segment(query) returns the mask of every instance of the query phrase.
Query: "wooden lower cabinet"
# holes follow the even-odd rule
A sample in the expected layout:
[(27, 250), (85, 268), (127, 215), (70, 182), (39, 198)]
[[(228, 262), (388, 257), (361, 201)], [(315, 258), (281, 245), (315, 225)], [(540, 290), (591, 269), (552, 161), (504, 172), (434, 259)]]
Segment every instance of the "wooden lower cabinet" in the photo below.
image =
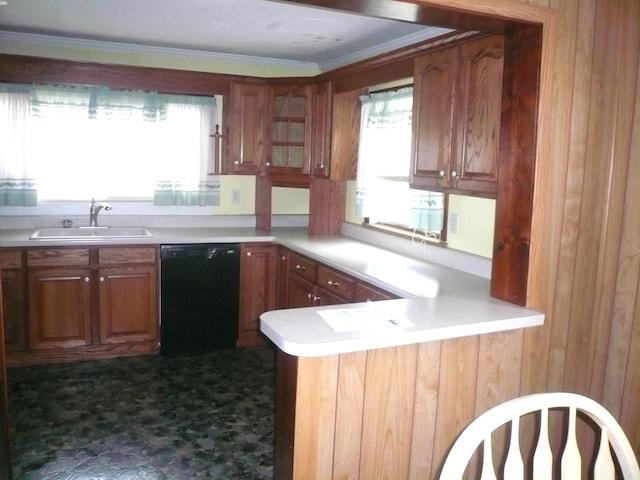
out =
[(27, 297), (25, 293), (26, 285), (26, 276), (22, 266), (22, 250), (15, 248), (0, 249), (1, 288), (3, 292), (2, 303), (4, 334), (4, 343), (6, 352), (23, 351), (27, 348), (26, 323), (26, 310)]
[(105, 344), (121, 343), (141, 341), (152, 341), (158, 339), (157, 288), (157, 269), (153, 266), (132, 266), (127, 267), (113, 267), (103, 268), (98, 271), (99, 293), (100, 343)]
[(355, 302), (386, 300), (398, 297), (379, 288), (370, 285), (349, 275), (292, 251), (281, 248), (279, 252), (278, 295), (279, 301), (278, 308), (295, 308), (326, 305), (336, 305)]
[(237, 347), (243, 347), (263, 345), (265, 342), (259, 332), (259, 317), (263, 312), (276, 309), (277, 299), (277, 287), (275, 282), (278, 266), (278, 246), (268, 243), (260, 244), (243, 243), (241, 247), (240, 275), (239, 333)]
[(91, 272), (88, 268), (67, 268), (39, 269), (29, 272), (29, 318), (30, 350), (87, 346), (92, 344), (91, 325)]
[[(7, 342), (7, 361), (10, 366), (155, 353), (158, 349), (158, 293), (157, 246), (106, 246), (105, 247), (35, 248), (24, 249), (25, 267), (19, 270), (7, 270), (2, 273), (3, 286), (10, 295), (5, 295), (5, 309), (11, 314), (5, 321), (5, 328), (12, 333)], [(28, 306), (28, 314), (25, 322), (25, 309), (20, 302)]]
[(355, 287), (355, 294), (354, 301), (357, 302), (377, 301), (386, 300), (390, 300), (398, 297), (376, 287), (374, 287), (364, 283), (358, 283)]
[(25, 275), (22, 270), (2, 270), (2, 290), (4, 293), (2, 301), (2, 307), (4, 318), (4, 343), (7, 352), (22, 351), (26, 350), (26, 308), (25, 283)]

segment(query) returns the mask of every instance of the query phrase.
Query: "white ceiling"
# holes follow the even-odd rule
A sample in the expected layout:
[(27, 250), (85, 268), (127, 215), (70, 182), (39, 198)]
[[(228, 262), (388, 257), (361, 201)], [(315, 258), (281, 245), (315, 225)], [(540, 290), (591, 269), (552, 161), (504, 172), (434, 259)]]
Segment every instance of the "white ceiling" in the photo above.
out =
[(31, 40), (37, 39), (48, 44), (90, 45), (130, 51), (139, 51), (164, 49), (221, 58), (233, 56), (251, 57), (255, 61), (264, 61), (313, 66), (321, 71), (326, 71), (446, 33), (448, 30), (312, 7), (296, 5), (282, 1), (273, 0), (0, 0), (0, 34)]

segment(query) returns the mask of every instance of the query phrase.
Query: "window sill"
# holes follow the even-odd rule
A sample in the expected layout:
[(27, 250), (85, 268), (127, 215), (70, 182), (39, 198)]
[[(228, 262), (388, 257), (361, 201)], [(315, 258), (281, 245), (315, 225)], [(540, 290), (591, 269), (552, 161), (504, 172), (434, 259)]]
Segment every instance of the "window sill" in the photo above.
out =
[(376, 224), (364, 223), (363, 222), (362, 227), (383, 233), (392, 235), (420, 243), (428, 243), (432, 245), (444, 247), (446, 246), (446, 242), (438, 238), (427, 235), (416, 230), (411, 230), (386, 224), (374, 223)]

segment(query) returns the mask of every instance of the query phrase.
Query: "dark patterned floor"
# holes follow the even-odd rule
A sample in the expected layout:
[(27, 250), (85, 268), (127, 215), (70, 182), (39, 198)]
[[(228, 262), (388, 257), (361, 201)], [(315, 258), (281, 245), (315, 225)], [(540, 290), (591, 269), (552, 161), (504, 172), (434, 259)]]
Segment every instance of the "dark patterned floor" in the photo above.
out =
[(272, 352), (265, 349), (223, 350), (206, 354), (169, 357), (151, 356), (10, 369), (8, 373), (14, 479), (147, 479), (151, 480), (208, 478), (223, 479), (272, 479), (274, 367)]

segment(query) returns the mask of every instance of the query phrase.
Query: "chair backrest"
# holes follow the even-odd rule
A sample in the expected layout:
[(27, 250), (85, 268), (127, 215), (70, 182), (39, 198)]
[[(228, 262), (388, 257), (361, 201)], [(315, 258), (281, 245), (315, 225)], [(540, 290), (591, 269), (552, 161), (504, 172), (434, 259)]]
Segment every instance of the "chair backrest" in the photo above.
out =
[[(540, 429), (533, 459), (532, 471), (534, 480), (549, 480), (553, 478), (553, 456), (549, 439), (549, 409), (566, 408), (568, 413), (567, 437), (561, 459), (561, 480), (581, 480), (581, 458), (575, 432), (577, 411), (582, 412), (592, 419), (600, 428), (600, 441), (593, 468), (595, 480), (614, 480), (616, 473), (611, 448), (614, 452), (624, 480), (640, 480), (640, 470), (633, 450), (624, 432), (616, 420), (601, 404), (581, 395), (563, 392), (528, 395), (511, 400), (492, 408), (475, 419), (458, 437), (447, 456), (439, 480), (456, 480), (461, 479), (471, 458), (480, 445), (483, 444), (482, 467), (480, 480), (495, 480), (500, 477), (509, 480), (519, 480), (524, 478), (524, 466), (519, 441), (519, 425), (521, 416), (540, 411)], [(491, 433), (506, 423), (511, 423), (510, 439), (502, 476), (497, 478), (493, 464), (491, 446)]]

